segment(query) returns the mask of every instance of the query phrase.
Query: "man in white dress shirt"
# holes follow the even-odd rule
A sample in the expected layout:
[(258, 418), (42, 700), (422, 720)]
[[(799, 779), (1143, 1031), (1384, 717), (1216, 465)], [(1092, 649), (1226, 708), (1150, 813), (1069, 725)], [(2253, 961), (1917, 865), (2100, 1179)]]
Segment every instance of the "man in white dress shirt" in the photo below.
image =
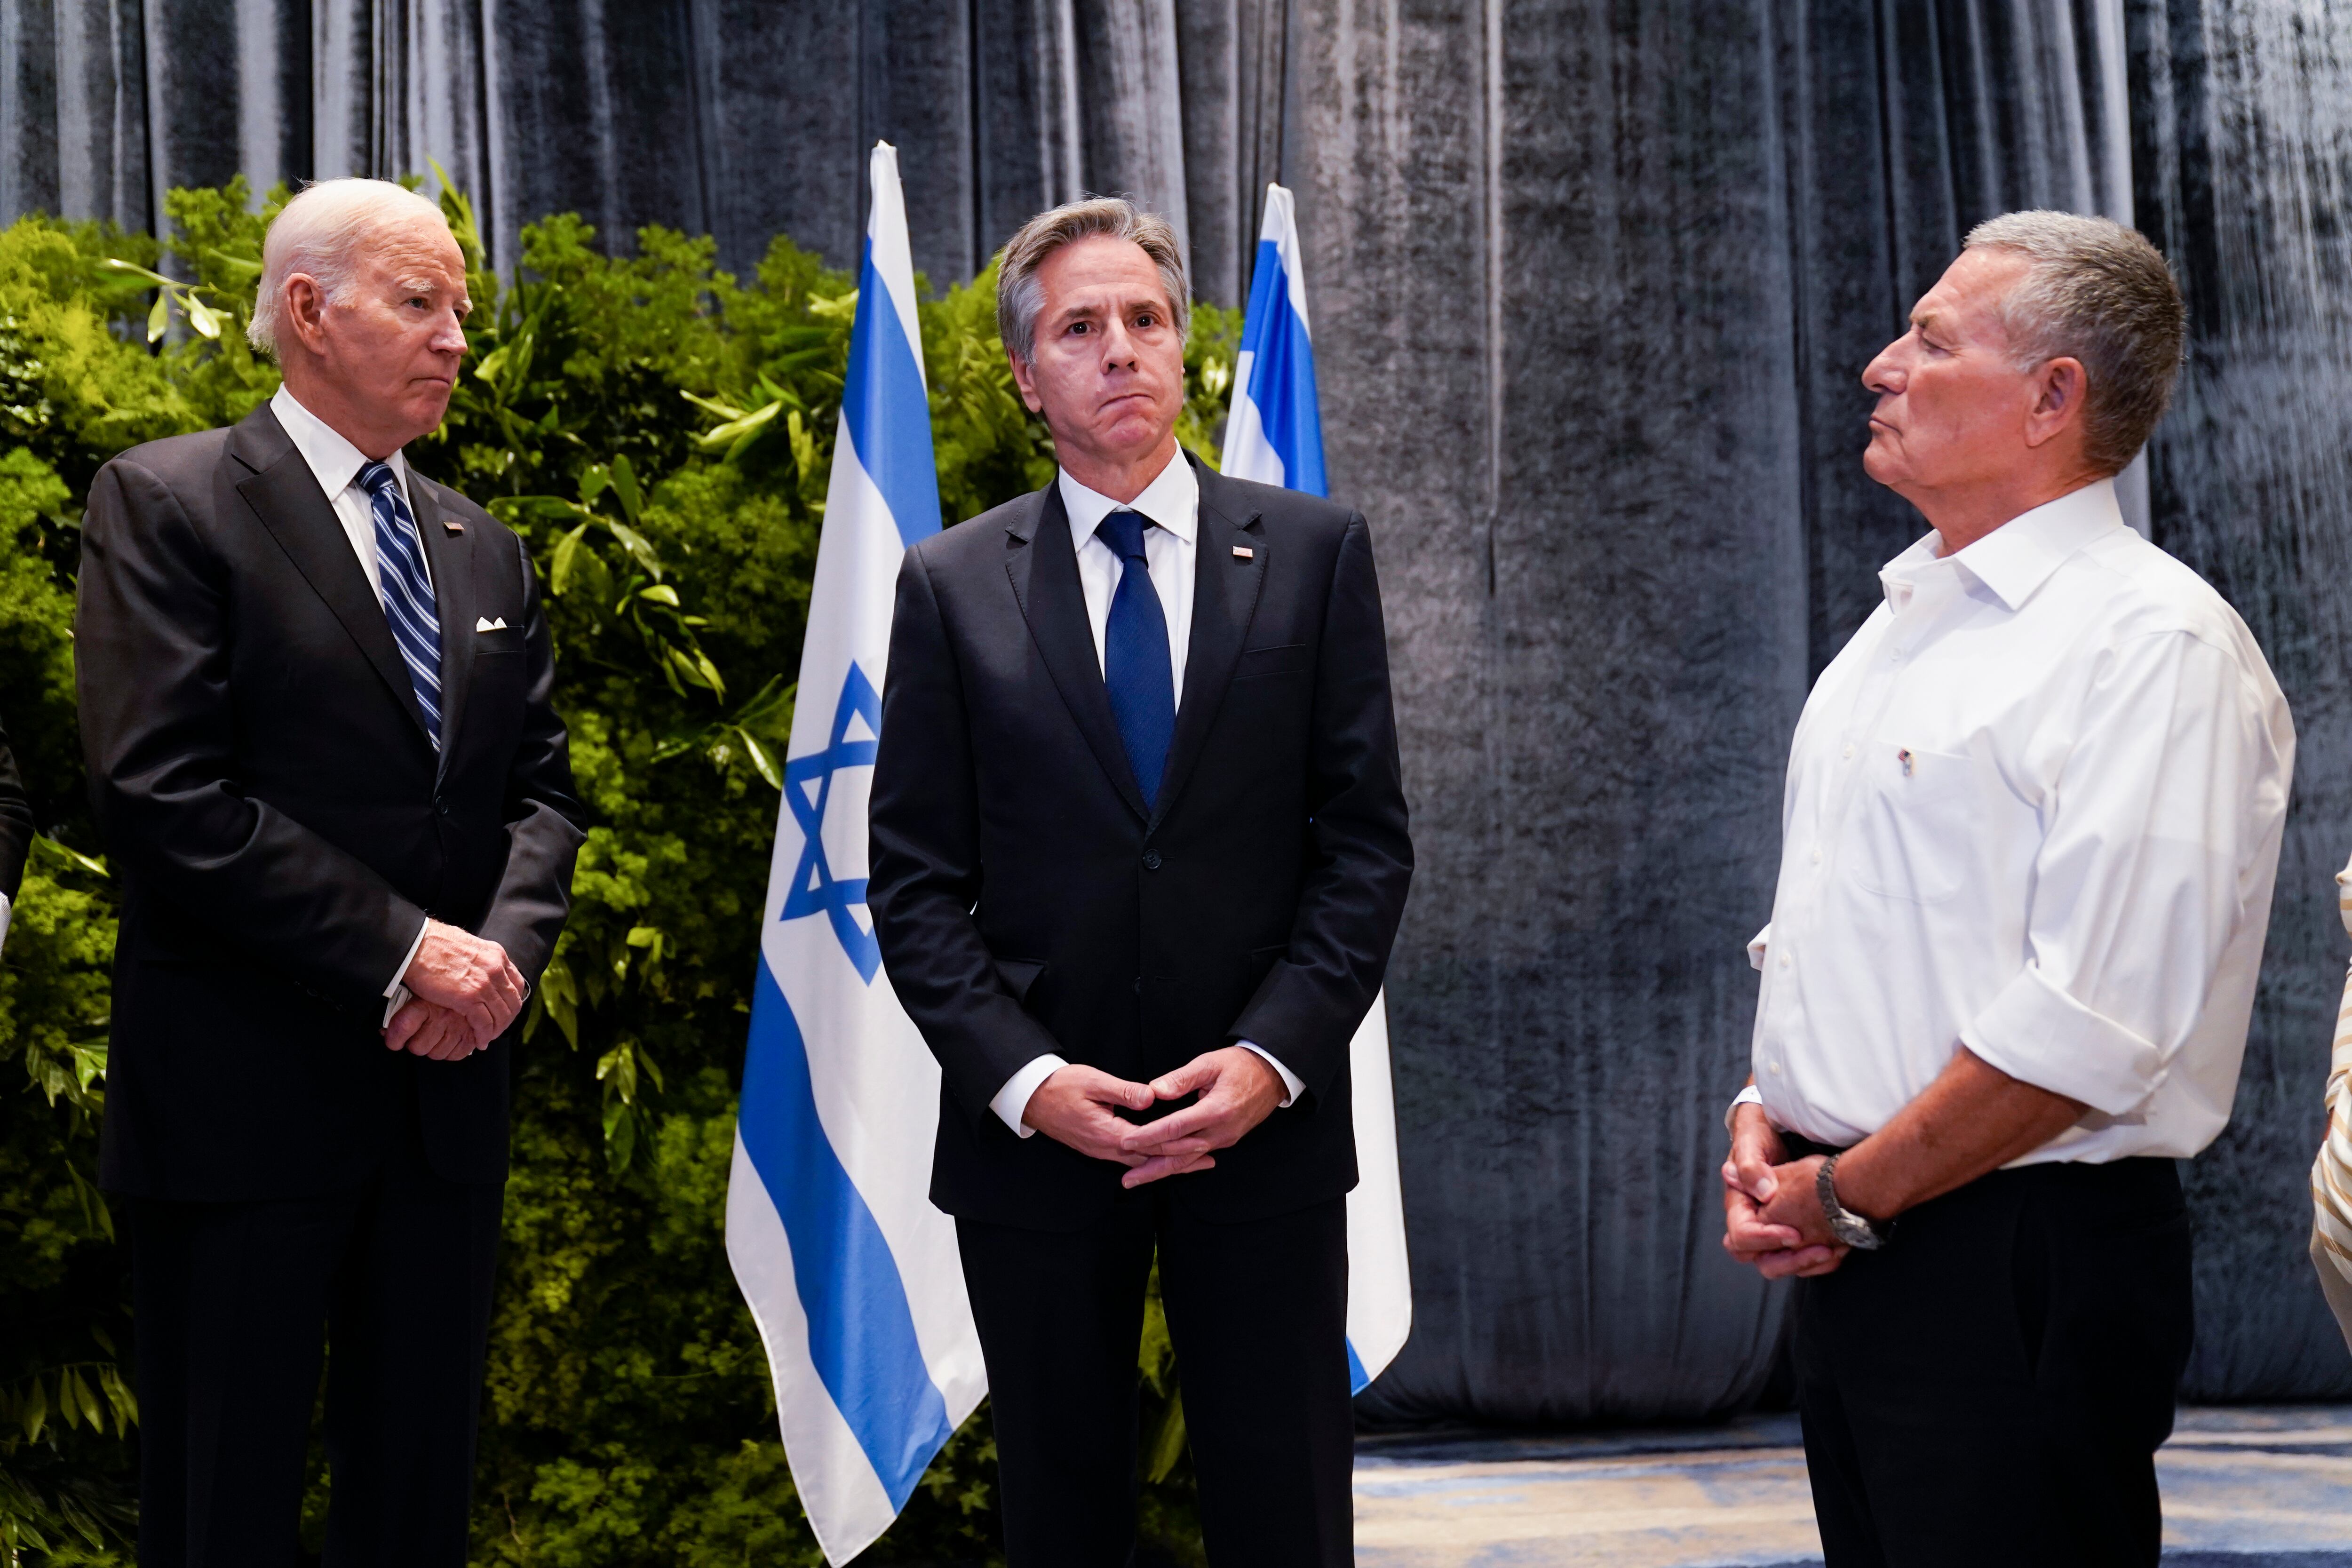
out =
[(2156, 1563), (2161, 1526), (2153, 1468), (2190, 1342), (2189, 1237), (2174, 1161), (2197, 1154), (2228, 1121), (2259, 968), (2294, 751), (2287, 706), (2247, 627), (2209, 584), (2124, 524), (2112, 482), (2154, 428), (2181, 357), (2184, 310), (2168, 267), (2143, 237), (2100, 218), (2020, 212), (1987, 222), (1863, 378), (1876, 397), (1865, 468), (1918, 508), (1934, 530), (1881, 572), (1886, 599), (1818, 679), (1793, 737), (1773, 917), (1749, 950), (1762, 978), (1749, 1086), (1734, 1103), (1724, 1180), (1727, 1249), (1769, 1277), (1799, 1276), (1797, 1365), (1807, 1457), (1831, 1568)]

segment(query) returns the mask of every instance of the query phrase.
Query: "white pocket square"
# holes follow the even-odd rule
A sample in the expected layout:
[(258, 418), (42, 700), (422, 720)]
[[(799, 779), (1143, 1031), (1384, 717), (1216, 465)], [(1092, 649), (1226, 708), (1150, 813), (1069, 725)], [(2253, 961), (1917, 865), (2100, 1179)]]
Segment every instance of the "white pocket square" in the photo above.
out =
[(509, 629), (502, 616), (494, 620), (487, 617), (479, 617), (474, 629), (478, 633)]

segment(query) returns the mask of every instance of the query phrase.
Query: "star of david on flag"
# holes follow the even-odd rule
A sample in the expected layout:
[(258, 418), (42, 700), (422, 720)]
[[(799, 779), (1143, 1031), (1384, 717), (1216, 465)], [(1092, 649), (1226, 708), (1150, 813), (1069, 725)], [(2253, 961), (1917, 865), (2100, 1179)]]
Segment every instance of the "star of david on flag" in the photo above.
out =
[(937, 1123), (940, 1071), (889, 986), (866, 907), (867, 810), (898, 571), (905, 548), (940, 527), (910, 253), (895, 149), (877, 143), (871, 159), (872, 207), (810, 610), (760, 947), (728, 1205), (728, 1255), (768, 1352), (783, 1441), (796, 1489), (829, 1563), (846, 1563), (889, 1527), (936, 1454), (986, 1392), (951, 1221), (929, 1205), (926, 1190)]
[[(874, 764), (881, 719), (880, 695), (853, 661), (834, 711), (829, 742), (823, 752), (787, 761), (784, 799), (803, 837), (800, 858), (778, 919), (789, 921), (814, 913), (824, 913), (843, 949), (865, 981), (871, 983), (880, 964), (879, 946), (872, 931), (870, 916), (861, 924), (856, 913), (865, 910), (866, 879), (838, 879), (832, 873), (824, 841), (826, 816), (836, 774), (846, 769), (869, 768)], [(862, 837), (866, 824), (860, 812), (852, 825)], [(853, 737), (852, 729), (861, 727), (864, 734)]]

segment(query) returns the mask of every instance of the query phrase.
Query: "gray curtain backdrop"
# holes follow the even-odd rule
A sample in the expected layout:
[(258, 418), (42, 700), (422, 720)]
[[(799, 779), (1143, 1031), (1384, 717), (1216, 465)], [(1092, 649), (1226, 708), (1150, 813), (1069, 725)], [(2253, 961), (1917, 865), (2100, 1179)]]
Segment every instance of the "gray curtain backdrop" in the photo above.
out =
[(1422, 866), (1389, 984), (1418, 1321), (1408, 1349), (1362, 1401), (1370, 1418), (1548, 1422), (1698, 1418), (1769, 1395), (1788, 1302), (1722, 1258), (1716, 1179), (1722, 1107), (1743, 1078), (1756, 988), (1741, 948), (1769, 911), (1785, 745), (1811, 677), (1877, 600), (1876, 567), (1922, 531), (1916, 513), (1863, 477), (1861, 370), (1982, 216), (2050, 205), (2137, 221), (2175, 259), (2194, 309), (2192, 357), (2179, 404), (2128, 486), (2133, 514), (2229, 595), (2263, 641), (2294, 704), (2305, 744), (2265, 975), (2235, 1122), (2189, 1175), (2200, 1232), (2196, 1397), (2352, 1394), (2352, 1365), (2304, 1260), (2305, 1189), (2344, 952), (2329, 876), (2352, 847), (2346, 521), (2352, 395), (2346, 349), (2352, 39), (2336, 12), (2285, 0), (0, 0), (0, 204), (151, 226), (172, 184), (446, 169), (478, 197), (502, 262), (530, 217), (577, 209), (619, 246), (646, 222), (714, 233), (727, 265), (747, 269), (778, 231), (852, 265), (863, 233), (865, 149), (878, 136), (900, 146), (918, 264), (937, 285), (969, 276), (1030, 211), (1087, 189), (1131, 192), (1186, 233), (1201, 295), (1244, 298), (1265, 181), (1299, 193), (1333, 488), (1375, 523)]

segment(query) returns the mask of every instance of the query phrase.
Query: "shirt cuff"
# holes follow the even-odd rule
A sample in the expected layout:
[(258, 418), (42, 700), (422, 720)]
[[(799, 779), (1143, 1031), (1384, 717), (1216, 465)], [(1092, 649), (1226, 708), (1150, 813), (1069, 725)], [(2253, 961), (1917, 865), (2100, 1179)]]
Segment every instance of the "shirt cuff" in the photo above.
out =
[(403, 982), (421, 946), (430, 921), (429, 918), (421, 923), (415, 937), (383, 994), (388, 999), (380, 1027), (388, 1027), (393, 1017), (412, 996)]
[(1024, 1139), (1034, 1136), (1035, 1130), (1023, 1121), (1026, 1105), (1037, 1089), (1055, 1072), (1070, 1064), (1057, 1054), (1048, 1053), (1035, 1058), (1013, 1074), (990, 1101), (990, 1108), (1019, 1137)]
[(14, 905), (9, 896), (0, 892), (0, 946), (5, 944)]
[(1769, 922), (1748, 942), (1746, 949), (1752, 969), (1760, 972), (1764, 969), (1772, 927)]
[(1285, 1096), (1278, 1103), (1277, 1108), (1288, 1108), (1304, 1090), (1304, 1083), (1278, 1059), (1260, 1046), (1246, 1039), (1235, 1041), (1239, 1047), (1255, 1054), (1263, 1059), (1276, 1071), (1285, 1088)]
[(1727, 1131), (1731, 1131), (1737, 1110), (1743, 1104), (1762, 1104), (1760, 1089), (1756, 1084), (1751, 1083), (1745, 1087), (1727, 1108), (1724, 1117), (1724, 1122)]
[(2164, 1081), (2168, 1071), (2156, 1046), (2134, 1031), (2088, 1007), (2045, 979), (2037, 966), (2029, 965), (1961, 1032), (1961, 1043), (1988, 1064), (2009, 1076), (2079, 1101), (2108, 1116), (2124, 1116), (2141, 1105)]

